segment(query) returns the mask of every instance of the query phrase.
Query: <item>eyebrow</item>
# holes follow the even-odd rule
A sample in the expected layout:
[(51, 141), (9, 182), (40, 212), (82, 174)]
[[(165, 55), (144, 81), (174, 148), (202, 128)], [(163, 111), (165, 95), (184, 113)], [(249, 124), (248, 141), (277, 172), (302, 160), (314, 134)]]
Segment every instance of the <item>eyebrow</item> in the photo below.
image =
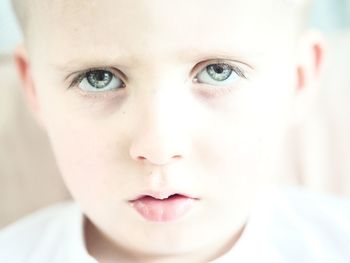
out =
[(244, 64), (246, 64), (245, 62), (251, 61), (254, 58), (258, 57), (262, 55), (262, 52), (245, 51), (241, 50), (233, 50), (223, 49), (216, 48), (218, 49), (213, 49), (201, 50), (193, 48), (194, 49), (187, 49), (180, 52), (178, 54), (179, 59), (184, 61), (189, 60), (188, 57), (192, 61), (197, 61), (213, 59), (213, 60), (218, 59), (235, 61), (240, 62)]
[(109, 58), (111, 57), (107, 58), (106, 59), (98, 56), (95, 56), (90, 59), (85, 58), (89, 56), (84, 55), (86, 56), (78, 57), (74, 58), (64, 62), (52, 63), (50, 64), (57, 70), (62, 71), (69, 72), (73, 70), (81, 70), (87, 68), (91, 68), (106, 67), (110, 66), (111, 67), (116, 67), (127, 68), (126, 65), (135, 59), (129, 57), (121, 58), (123, 57)]
[[(133, 65), (138, 65), (143, 64), (140, 59), (135, 56), (128, 55), (119, 55), (112, 57), (103, 58), (97, 55), (91, 56), (87, 55), (80, 57), (73, 58), (65, 62), (53, 63), (52, 64), (57, 70), (62, 71), (69, 72), (73, 70), (79, 71), (88, 68), (111, 67), (115, 67), (121, 70), (128, 70)], [(253, 55), (248, 55), (247, 52), (235, 52), (229, 51), (222, 49), (209, 49), (201, 50), (194, 48), (186, 48), (172, 54), (165, 55), (165, 59), (170, 59), (178, 61), (182, 61), (186, 63), (197, 63), (202, 61), (219, 59), (224, 60), (236, 61), (245, 64), (249, 67), (249, 63), (244, 62), (260, 55), (261, 54), (257, 53)], [(236, 56), (235, 53), (240, 54)]]

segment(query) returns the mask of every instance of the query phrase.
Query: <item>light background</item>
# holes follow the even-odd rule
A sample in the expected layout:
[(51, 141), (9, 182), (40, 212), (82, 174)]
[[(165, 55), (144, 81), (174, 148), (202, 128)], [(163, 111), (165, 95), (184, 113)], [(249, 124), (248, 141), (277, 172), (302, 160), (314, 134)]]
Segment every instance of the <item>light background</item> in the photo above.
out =
[[(350, 0), (314, 0), (314, 5), (312, 13), (311, 12), (310, 23), (311, 25), (320, 28), (326, 32), (332, 32), (346, 28), (350, 28)], [(21, 40), (21, 36), (20, 32), (12, 11), (10, 0), (0, 0), (0, 53), (11, 52), (11, 51), (15, 44)]]

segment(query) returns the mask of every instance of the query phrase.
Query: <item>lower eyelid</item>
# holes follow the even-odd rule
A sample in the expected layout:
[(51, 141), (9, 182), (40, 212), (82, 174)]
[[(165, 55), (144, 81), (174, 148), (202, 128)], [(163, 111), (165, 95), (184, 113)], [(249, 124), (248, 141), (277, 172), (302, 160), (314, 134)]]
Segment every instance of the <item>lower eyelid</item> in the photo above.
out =
[(194, 92), (198, 94), (206, 99), (210, 99), (218, 97), (232, 93), (235, 89), (235, 87), (233, 86), (225, 86), (215, 87), (207, 85), (203, 84), (205, 85), (201, 85), (201, 88), (196, 88), (195, 87)]
[(101, 101), (108, 99), (121, 98), (126, 95), (126, 94), (123, 89), (121, 91), (117, 92), (114, 90), (109, 90), (102, 92), (91, 92), (82, 90), (79, 88), (75, 88), (71, 89), (72, 92), (76, 92), (79, 97), (88, 99), (99, 100), (103, 100)]

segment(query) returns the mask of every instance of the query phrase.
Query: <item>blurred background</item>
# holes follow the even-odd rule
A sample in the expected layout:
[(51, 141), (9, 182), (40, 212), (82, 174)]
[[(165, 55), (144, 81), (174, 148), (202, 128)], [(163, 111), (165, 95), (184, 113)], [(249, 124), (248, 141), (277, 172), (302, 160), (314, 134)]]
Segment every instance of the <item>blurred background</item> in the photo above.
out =
[[(350, 52), (350, 0), (315, 0), (309, 20), (310, 27), (315, 27), (323, 31), (328, 43), (328, 51), (322, 77), (318, 87), (314, 105), (310, 105), (310, 110), (302, 125), (291, 131), (289, 145), (289, 155), (287, 167), (283, 173), (290, 172), (293, 183), (299, 184), (316, 191), (330, 193), (341, 196), (350, 196)], [(11, 54), (15, 45), (21, 40), (21, 35), (12, 11), (9, 0), (0, 0), (0, 75), (2, 92), (0, 98), (0, 228), (25, 214), (54, 202), (70, 197), (61, 180), (45, 134), (41, 131), (32, 118), (23, 100), (20, 90), (18, 77), (14, 67)]]

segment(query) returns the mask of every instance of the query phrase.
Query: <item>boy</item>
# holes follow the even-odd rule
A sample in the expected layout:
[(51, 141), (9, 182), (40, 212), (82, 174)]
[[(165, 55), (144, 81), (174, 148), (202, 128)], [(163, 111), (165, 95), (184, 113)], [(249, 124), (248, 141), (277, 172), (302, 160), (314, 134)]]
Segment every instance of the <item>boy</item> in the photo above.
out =
[(264, 191), (266, 184), (281, 180), (270, 168), (278, 163), (283, 139), (298, 106), (316, 78), (322, 61), (323, 47), (317, 35), (305, 32), (301, 27), (306, 3), (302, 1), (270, 0), (167, 1), (159, 0), (136, 1), (124, 0), (75, 1), (19, 0), (14, 3), (25, 35), (25, 45), (16, 49), (15, 56), (27, 99), (41, 126), (47, 131), (64, 180), (77, 204), (61, 204), (38, 213), (3, 231), (0, 238), (0, 262), (157, 262), (325, 262), (346, 262), (350, 257), (347, 247), (350, 241), (346, 218), (350, 211), (340, 201), (307, 194), (298, 190)]

